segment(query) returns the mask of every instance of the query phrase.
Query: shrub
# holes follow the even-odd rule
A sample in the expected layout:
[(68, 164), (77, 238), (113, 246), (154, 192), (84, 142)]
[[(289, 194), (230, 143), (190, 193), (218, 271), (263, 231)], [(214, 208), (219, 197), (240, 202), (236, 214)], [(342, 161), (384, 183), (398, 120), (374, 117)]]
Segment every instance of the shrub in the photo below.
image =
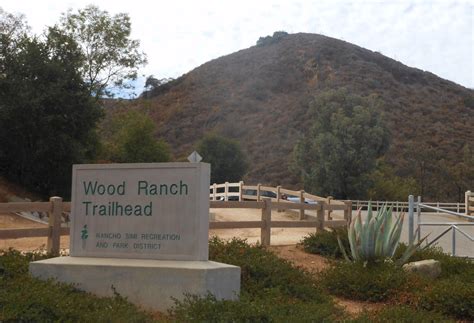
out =
[(337, 230), (329, 231), (323, 230), (316, 233), (312, 233), (305, 237), (303, 239), (300, 243), (305, 251), (309, 253), (332, 257), (338, 259), (344, 257), (338, 245), (337, 236), (339, 236), (343, 245), (346, 249), (350, 248), (348, 239), (347, 230), (346, 228), (336, 229)]
[(474, 282), (468, 282), (458, 277), (445, 279), (436, 282), (427, 290), (422, 293), (420, 299), (420, 307), (429, 310), (434, 310), (461, 320), (465, 320), (474, 321)]
[(322, 283), (330, 293), (347, 298), (365, 301), (383, 301), (388, 299), (396, 293), (404, 289), (405, 285), (408, 281), (408, 274), (403, 271), (403, 269), (391, 263), (376, 263), (364, 265), (363, 263), (359, 262), (352, 263), (348, 262), (339, 262), (322, 272), (320, 278)]
[[(351, 259), (346, 253), (344, 246), (340, 242), (340, 247), (344, 256), (348, 261), (377, 262), (394, 259), (395, 253), (399, 246), (400, 235), (402, 231), (404, 214), (394, 217), (392, 213), (392, 208), (385, 205), (374, 213), (369, 201), (367, 216), (363, 223), (360, 208), (356, 216), (352, 221), (348, 229), (348, 238), (350, 246)], [(395, 264), (402, 266), (408, 260), (419, 247), (426, 237), (416, 243), (408, 245), (401, 257), (395, 260)]]
[(241, 286), (243, 291), (252, 295), (257, 296), (271, 289), (276, 289), (283, 295), (292, 297), (303, 300), (324, 302), (330, 298), (318, 287), (316, 280), (307, 272), (300, 268), (296, 268), (288, 261), (280, 258), (260, 245), (255, 246), (251, 246), (241, 239), (235, 238), (228, 242), (226, 242), (216, 237), (212, 237), (209, 243), (209, 258), (212, 260), (234, 265), (241, 267)]
[(295, 300), (290, 301), (286, 298), (279, 297), (267, 292), (260, 299), (252, 299), (246, 294), (242, 295), (239, 301), (217, 300), (212, 296), (202, 297), (192, 296), (188, 296), (182, 301), (177, 301), (175, 306), (169, 312), (172, 317), (178, 322), (284, 322), (314, 322), (331, 321), (336, 319), (341, 315), (341, 311), (335, 308), (329, 303), (306, 302)]
[(248, 164), (239, 143), (235, 140), (213, 134), (206, 134), (197, 144), (197, 151), (203, 158), (203, 162), (211, 163), (211, 183), (235, 182), (241, 180), (248, 168)]
[(363, 313), (350, 322), (455, 322), (449, 319), (438, 313), (422, 310), (418, 310), (405, 306), (390, 306), (388, 307), (384, 307), (381, 311), (365, 312)]
[(240, 299), (236, 301), (216, 300), (213, 296), (201, 297), (189, 295), (182, 301), (176, 301), (174, 307), (170, 310), (170, 314), (176, 321), (235, 322), (258, 322), (317, 321), (326, 321), (340, 318), (342, 311), (334, 305), (329, 296), (317, 286), (313, 277), (302, 269), (294, 267), (288, 261), (281, 259), (261, 246), (250, 246), (244, 240), (236, 239), (226, 242), (215, 237), (210, 240), (210, 259), (235, 265), (241, 266), (241, 292)]
[(153, 320), (150, 316), (136, 307), (117, 294), (114, 298), (100, 298), (78, 290), (69, 285), (34, 279), (28, 273), (28, 265), (31, 260), (37, 260), (48, 256), (34, 254), (22, 255), (16, 251), (10, 250), (0, 255), (0, 321), (29, 321), (40, 322), (61, 321), (94, 322), (108, 322), (112, 321), (123, 322), (136, 321), (145, 322)]

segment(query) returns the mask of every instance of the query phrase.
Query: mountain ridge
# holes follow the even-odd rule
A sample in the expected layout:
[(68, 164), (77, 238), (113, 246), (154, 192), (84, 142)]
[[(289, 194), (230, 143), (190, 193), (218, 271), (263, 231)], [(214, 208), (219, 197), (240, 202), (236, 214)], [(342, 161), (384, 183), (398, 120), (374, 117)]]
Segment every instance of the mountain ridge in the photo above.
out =
[(388, 161), (396, 166), (397, 172), (404, 176), (408, 169), (406, 156), (418, 145), (434, 149), (453, 164), (466, 143), (474, 143), (474, 91), (425, 71), (407, 66), (383, 55), (344, 41), (316, 34), (299, 33), (286, 35), (273, 39), (267, 37), (267, 42), (220, 57), (203, 64), (169, 84), (165, 90), (159, 88), (128, 106), (146, 110), (158, 125), (158, 136), (169, 142), (176, 157), (183, 158), (193, 150), (196, 142), (207, 132), (213, 132), (239, 140), (249, 160), (250, 168), (244, 180), (254, 183), (277, 184), (293, 186), (300, 186), (299, 179), (288, 170), (294, 144), (310, 127), (312, 119), (307, 109), (312, 98), (325, 91), (342, 88), (361, 96), (377, 96), (383, 104), (382, 108), (386, 122), (392, 134), (392, 144), (386, 156)]

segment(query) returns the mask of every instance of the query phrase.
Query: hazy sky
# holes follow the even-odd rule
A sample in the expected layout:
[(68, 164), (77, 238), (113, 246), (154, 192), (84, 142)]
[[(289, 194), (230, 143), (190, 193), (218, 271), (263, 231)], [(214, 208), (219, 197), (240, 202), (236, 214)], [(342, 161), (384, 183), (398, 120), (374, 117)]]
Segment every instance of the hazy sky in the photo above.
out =
[(316, 33), (341, 39), (381, 53), (410, 66), (429, 71), (467, 87), (474, 88), (474, 0), (407, 1), (403, 0), (379, 1), (296, 0), (270, 1), (258, 0), (220, 1), (216, 0), (128, 1), (117, 0), (89, 1), (67, 0), (2, 0), (0, 6), (7, 12), (24, 13), (35, 33), (41, 33), (47, 25), (53, 25), (58, 21), (60, 14), (70, 8), (81, 8), (92, 3), (111, 13), (126, 12), (132, 19), (133, 37), (141, 41), (142, 48), (148, 55), (149, 64), (140, 71), (142, 75), (154, 75), (158, 78), (179, 76), (210, 60), (254, 45), (260, 36), (269, 35), (280, 29), (291, 33), (301, 32)]

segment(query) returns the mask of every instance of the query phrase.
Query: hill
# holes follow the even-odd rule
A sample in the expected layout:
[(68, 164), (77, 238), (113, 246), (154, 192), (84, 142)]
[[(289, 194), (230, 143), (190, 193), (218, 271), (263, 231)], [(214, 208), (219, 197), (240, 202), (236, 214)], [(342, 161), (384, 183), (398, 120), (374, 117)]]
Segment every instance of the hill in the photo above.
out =
[[(427, 179), (442, 181), (441, 174), (430, 176), (437, 169), (435, 163), (441, 160), (453, 166), (462, 158), (463, 147), (468, 143), (474, 144), (474, 91), (421, 70), (409, 67), (380, 54), (343, 41), (315, 34), (294, 34), (288, 35), (280, 34), (259, 40), (259, 45), (207, 62), (176, 80), (149, 93), (147, 99), (141, 98), (132, 102), (131, 106), (145, 109), (157, 123), (160, 136), (170, 143), (176, 157), (183, 158), (193, 150), (196, 141), (210, 131), (237, 139), (241, 144), (250, 162), (250, 169), (245, 178), (247, 182), (299, 186), (299, 180), (288, 169), (295, 143), (309, 128), (312, 119), (308, 112), (308, 104), (314, 97), (327, 90), (343, 87), (356, 94), (363, 96), (376, 95), (383, 103), (384, 117), (392, 134), (392, 142), (386, 157), (400, 176), (414, 176), (426, 186), (424, 194), (433, 197), (448, 194), (427, 186)], [(456, 184), (451, 183), (441, 190), (449, 192), (456, 188)]]

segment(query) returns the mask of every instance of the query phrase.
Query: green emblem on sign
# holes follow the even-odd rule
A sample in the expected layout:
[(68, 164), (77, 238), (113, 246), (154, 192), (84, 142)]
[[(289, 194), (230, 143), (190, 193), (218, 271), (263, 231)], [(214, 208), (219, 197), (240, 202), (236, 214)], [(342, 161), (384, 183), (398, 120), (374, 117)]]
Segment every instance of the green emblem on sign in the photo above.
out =
[(81, 231), (81, 238), (82, 240), (86, 240), (88, 237), (88, 232), (87, 225), (84, 225), (82, 230)]

